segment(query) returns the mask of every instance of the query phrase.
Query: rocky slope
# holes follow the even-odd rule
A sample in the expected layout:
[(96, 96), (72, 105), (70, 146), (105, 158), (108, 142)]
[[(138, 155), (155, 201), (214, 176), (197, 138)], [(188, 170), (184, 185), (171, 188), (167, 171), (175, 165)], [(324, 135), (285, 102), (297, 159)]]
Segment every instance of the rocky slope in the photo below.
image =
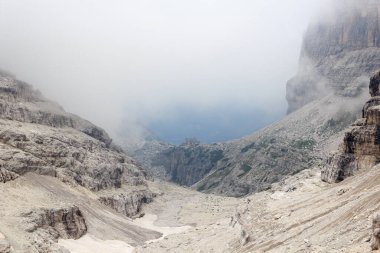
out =
[[(124, 153), (121, 148), (115, 145), (104, 130), (77, 116), (66, 112), (58, 105), (46, 99), (36, 90), (31, 86), (18, 80), (6, 73), (0, 72), (0, 181), (6, 185), (16, 185), (25, 178), (36, 182), (37, 177), (27, 177), (31, 173), (49, 176), (58, 179), (74, 189), (82, 187), (91, 191), (86, 201), (93, 199), (101, 204), (105, 198), (109, 200), (117, 200), (118, 205), (109, 205), (126, 216), (137, 215), (141, 210), (143, 204), (151, 202), (155, 195), (147, 188), (146, 173), (138, 164)], [(26, 249), (31, 252), (49, 252), (63, 250), (56, 246), (57, 238), (72, 238), (76, 239), (86, 232), (86, 215), (82, 216), (83, 203), (74, 202), (69, 205), (60, 205), (60, 210), (53, 205), (47, 205), (43, 208), (39, 205), (44, 202), (34, 202), (34, 208), (30, 206), (18, 209), (11, 205), (3, 207), (0, 216), (13, 221), (17, 224), (22, 224), (22, 219), (29, 219), (33, 216), (33, 229), (24, 229), (13, 237), (9, 235), (15, 232), (11, 229), (9, 233), (4, 233), (13, 248), (16, 252), (22, 252)], [(67, 190), (53, 194), (59, 201), (63, 199)], [(2, 194), (0, 198), (1, 203), (6, 203), (9, 196)], [(25, 236), (25, 240), (16, 240), (24, 233), (32, 235)], [(47, 185), (42, 184), (38, 186), (46, 189)], [(15, 201), (28, 201), (27, 198)], [(117, 207), (123, 205), (123, 210)], [(78, 206), (73, 209), (72, 205)]]
[[(368, 99), (366, 89), (369, 78), (373, 71), (380, 69), (380, 51), (378, 39), (378, 15), (377, 8), (380, 2), (371, 0), (365, 1), (353, 0), (347, 1), (335, 0), (328, 13), (323, 13), (319, 19), (311, 23), (305, 35), (300, 59), (299, 70), (296, 76), (287, 83), (287, 97), (290, 114), (283, 119), (251, 135), (238, 140), (210, 145), (160, 147), (148, 154), (143, 151), (150, 148), (148, 141), (142, 149), (135, 152), (137, 158), (146, 161), (147, 168), (154, 173), (160, 171), (161, 178), (165, 178), (184, 185), (192, 185), (195, 189), (209, 193), (215, 193), (230, 196), (241, 196), (254, 192), (270, 188), (272, 183), (280, 180), (287, 175), (296, 173), (310, 167), (323, 163), (329, 150), (333, 150), (338, 139), (344, 134), (343, 130), (360, 117), (362, 104)], [(214, 161), (210, 154), (216, 152), (220, 155)]]
[[(245, 205), (241, 205), (236, 217), (242, 228), (242, 243), (238, 252), (248, 252), (261, 250), (267, 252), (368, 252), (379, 249), (379, 226), (380, 216), (378, 212), (380, 207), (378, 199), (379, 191), (379, 167), (378, 116), (380, 109), (378, 105), (378, 100), (380, 81), (380, 71), (371, 78), (370, 85), (370, 93), (372, 97), (365, 105), (363, 111), (363, 118), (358, 120), (346, 134), (339, 152), (331, 157), (328, 164), (322, 171), (320, 178), (319, 169), (305, 171), (294, 177), (290, 177), (273, 186), (272, 193), (268, 192), (253, 195)], [(334, 184), (328, 185), (322, 183), (319, 179)], [(268, 197), (274, 199), (269, 201)]]

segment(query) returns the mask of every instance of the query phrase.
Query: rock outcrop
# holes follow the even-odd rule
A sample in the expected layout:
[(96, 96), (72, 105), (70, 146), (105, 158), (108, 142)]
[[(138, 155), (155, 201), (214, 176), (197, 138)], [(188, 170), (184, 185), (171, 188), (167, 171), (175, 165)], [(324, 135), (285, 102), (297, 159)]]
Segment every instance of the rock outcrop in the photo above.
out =
[(59, 209), (43, 209), (35, 210), (31, 212), (24, 214), (26, 221), (28, 225), (26, 231), (30, 232), (34, 232), (40, 229), (50, 230), (54, 232), (50, 233), (56, 238), (71, 239), (77, 239), (86, 233), (87, 229), (86, 223), (82, 213), (77, 206), (72, 207)]
[(362, 169), (369, 168), (380, 162), (380, 94), (379, 90), (380, 80), (380, 72), (376, 72), (371, 78), (369, 87), (371, 96), (371, 98), (364, 106), (362, 113), (362, 118), (355, 122), (350, 131), (345, 134), (344, 141), (339, 152), (331, 156), (328, 161), (326, 167), (322, 172), (322, 180), (328, 182), (339, 182), (345, 179), (346, 177), (354, 175), (355, 171)]
[(7, 183), (5, 182), (11, 181), (17, 178), (18, 178), (19, 175), (13, 172), (7, 170), (3, 168), (0, 168), (0, 184), (1, 182), (3, 183)]
[(82, 213), (77, 206), (59, 209), (42, 209), (34, 210), (23, 215), (25, 218), (24, 222), (27, 232), (31, 233), (31, 240), (33, 244), (32, 248), (36, 248), (38, 252), (53, 252), (61, 250), (59, 246), (55, 245), (59, 238), (66, 239), (77, 239), (84, 235), (87, 231), (87, 226)]
[(372, 231), (371, 246), (372, 250), (379, 250), (380, 248), (380, 214), (376, 214), (373, 219), (372, 222)]
[(110, 207), (120, 213), (122, 213), (128, 217), (133, 218), (144, 214), (140, 213), (143, 205), (152, 202), (155, 196), (152, 192), (145, 190), (141, 190), (139, 191), (133, 191), (128, 193), (124, 193), (114, 194), (110, 196), (100, 196), (99, 201), (105, 205)]
[(31, 123), (49, 126), (57, 128), (62, 128), (67, 127), (76, 129), (102, 142), (105, 146), (109, 147), (113, 141), (104, 130), (77, 116), (66, 112), (57, 104), (44, 98), (41, 93), (30, 85), (24, 82), (18, 80), (14, 77), (0, 72), (0, 118), (18, 121), (27, 123)]
[(374, 71), (380, 68), (380, 27), (379, 16), (380, 0), (336, 0), (331, 3), (332, 7), (328, 13), (323, 13), (322, 18), (310, 24), (304, 38), (300, 60), (300, 65), (298, 74), (287, 83), (287, 89), (288, 113), (295, 111), (310, 102), (333, 92), (346, 96), (351, 97), (357, 96), (363, 86), (363, 77), (367, 77)]

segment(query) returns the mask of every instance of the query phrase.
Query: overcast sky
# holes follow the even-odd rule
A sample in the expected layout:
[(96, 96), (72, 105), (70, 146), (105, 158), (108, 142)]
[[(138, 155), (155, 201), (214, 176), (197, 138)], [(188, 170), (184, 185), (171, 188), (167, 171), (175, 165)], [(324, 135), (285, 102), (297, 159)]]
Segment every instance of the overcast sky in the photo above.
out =
[(127, 0), (0, 0), (0, 69), (5, 69), (38, 88), (48, 97), (59, 102), (66, 110), (78, 114), (113, 132), (123, 118), (147, 123), (167, 117), (175, 117), (177, 107), (186, 107), (198, 110), (211, 110), (229, 105), (247, 109), (261, 110), (269, 114), (277, 114), (286, 112), (285, 89), (286, 80), (296, 73), (302, 37), (309, 21), (323, 1), (317, 0)]

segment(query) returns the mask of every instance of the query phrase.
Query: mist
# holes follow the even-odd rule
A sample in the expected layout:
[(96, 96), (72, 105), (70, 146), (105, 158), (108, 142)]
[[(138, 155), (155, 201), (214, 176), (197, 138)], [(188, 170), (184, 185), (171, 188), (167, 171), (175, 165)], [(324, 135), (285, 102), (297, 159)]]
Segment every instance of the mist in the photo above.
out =
[[(240, 137), (282, 117), (286, 113), (285, 83), (297, 70), (302, 37), (310, 20), (326, 1), (314, 0), (258, 0), (254, 1), (210, 0), (179, 1), (171, 0), (31, 0), (0, 0), (0, 68), (15, 74), (18, 78), (32, 84), (47, 97), (58, 102), (68, 111), (79, 115), (103, 127), (113, 135), (122, 129), (127, 130), (142, 125), (160, 132), (161, 137), (175, 128), (179, 129), (189, 125), (189, 118), (198, 126), (197, 121), (205, 121), (210, 113), (225, 112), (223, 120), (228, 121), (229, 116), (239, 113), (239, 117), (232, 118), (235, 124), (221, 128), (224, 132), (210, 139), (200, 129), (199, 136), (205, 142)], [(194, 127), (191, 131), (180, 132), (171, 141), (197, 134)], [(188, 114), (187, 121), (178, 120), (184, 111), (201, 112)], [(204, 128), (217, 127), (219, 120), (210, 118), (213, 124), (205, 124)], [(172, 123), (171, 127), (163, 127), (162, 122)], [(236, 124), (245, 126), (236, 132)]]

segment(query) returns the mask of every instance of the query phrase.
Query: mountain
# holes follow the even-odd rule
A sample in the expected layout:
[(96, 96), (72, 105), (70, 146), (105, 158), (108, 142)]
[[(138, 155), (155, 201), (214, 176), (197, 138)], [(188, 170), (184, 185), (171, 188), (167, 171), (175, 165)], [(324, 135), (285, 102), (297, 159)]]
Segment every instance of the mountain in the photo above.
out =
[(138, 227), (132, 223), (128, 217), (140, 216), (142, 204), (151, 202), (156, 195), (149, 190), (146, 172), (132, 159), (125, 154), (122, 149), (115, 145), (104, 130), (77, 116), (66, 112), (57, 104), (45, 98), (31, 86), (4, 72), (0, 72), (0, 183), (0, 200), (2, 204), (0, 210), (0, 252), (66, 252), (56, 244), (59, 239), (77, 239), (89, 232), (102, 238), (107, 234), (108, 239), (124, 238), (131, 243), (138, 243), (159, 237), (159, 233)]
[(331, 93), (335, 93), (347, 97), (352, 97), (356, 96), (361, 84), (366, 84), (365, 80), (375, 71), (379, 68), (380, 60), (380, 29), (379, 8), (380, 2), (376, 0), (366, 0), (362, 1), (352, 0), (337, 0), (332, 2), (332, 10), (325, 14), (317, 21), (310, 24), (304, 38), (300, 60), (300, 66), (297, 75), (288, 81), (286, 97), (289, 105), (288, 112), (293, 112), (308, 103)]
[(182, 185), (190, 186), (202, 192), (233, 196), (241, 196), (270, 188), (272, 183), (276, 182), (288, 175), (293, 174), (308, 168), (323, 165), (329, 152), (337, 148), (337, 142), (344, 134), (344, 130), (361, 115), (361, 106), (369, 98), (366, 89), (370, 74), (380, 68), (379, 15), (378, 9), (380, 2), (371, 0), (358, 2), (354, 0), (345, 1), (337, 0), (332, 5), (328, 12), (324, 13), (310, 24), (304, 36), (297, 74), (287, 82), (288, 115), (281, 120), (249, 136), (233, 141), (211, 144), (181, 145), (155, 149), (150, 155), (142, 155), (146, 149), (150, 149), (149, 142), (135, 152), (137, 160), (145, 161), (147, 170), (160, 175), (165, 178)]

